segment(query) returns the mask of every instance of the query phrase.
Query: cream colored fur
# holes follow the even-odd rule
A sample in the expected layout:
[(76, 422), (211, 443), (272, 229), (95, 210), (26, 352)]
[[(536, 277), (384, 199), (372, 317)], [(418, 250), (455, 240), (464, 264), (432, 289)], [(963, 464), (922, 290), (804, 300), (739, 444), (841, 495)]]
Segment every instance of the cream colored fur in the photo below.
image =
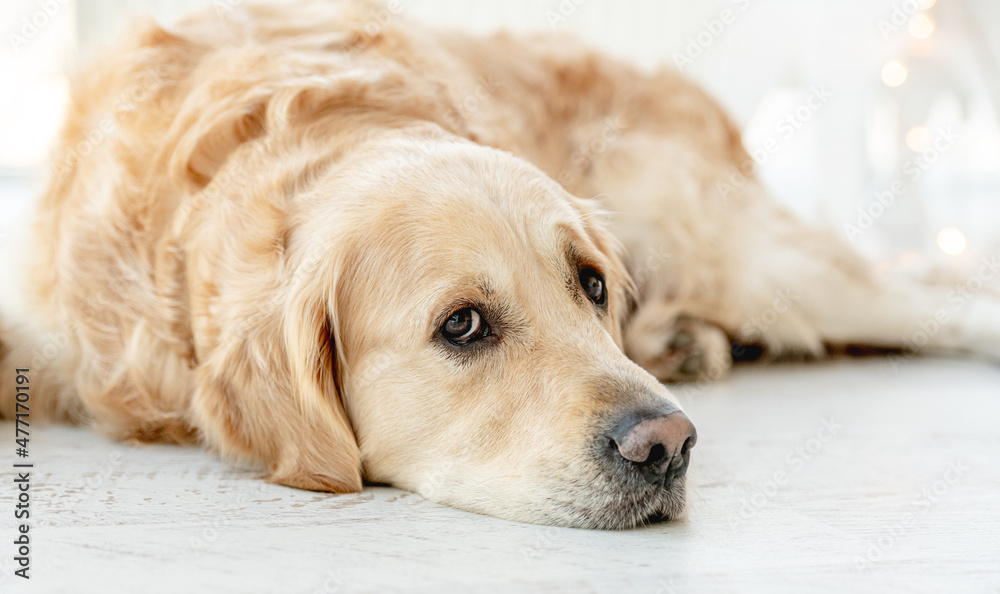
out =
[[(684, 487), (642, 498), (620, 493), (588, 453), (605, 420), (628, 408), (674, 401), (659, 380), (719, 378), (730, 366), (730, 341), (761, 344), (771, 353), (822, 353), (829, 343), (898, 347), (946, 302), (946, 290), (882, 279), (838, 240), (799, 223), (771, 201), (752, 175), (732, 193), (720, 192), (718, 182), (750, 162), (734, 125), (704, 92), (669, 69), (647, 76), (562, 36), (480, 38), (425, 28), (399, 18), (373, 28), (373, 5), (346, 1), (243, 7), (228, 14), (201, 13), (168, 30), (142, 24), (79, 75), (49, 184), (21, 238), (6, 244), (7, 269), (20, 271), (0, 292), (0, 412), (13, 415), (13, 368), (31, 367), (33, 414), (88, 424), (123, 439), (205, 443), (225, 456), (259, 463), (275, 482), (309, 489), (356, 492), (364, 479), (396, 485), (451, 505), (515, 520), (590, 527), (623, 527), (684, 512)], [(444, 315), (469, 302), (481, 303), (505, 322), (497, 346), (471, 355), (450, 350), (436, 334)], [(1000, 355), (996, 301), (959, 309), (930, 345)], [(575, 275), (582, 265), (598, 268), (611, 290), (607, 312), (581, 298)]]

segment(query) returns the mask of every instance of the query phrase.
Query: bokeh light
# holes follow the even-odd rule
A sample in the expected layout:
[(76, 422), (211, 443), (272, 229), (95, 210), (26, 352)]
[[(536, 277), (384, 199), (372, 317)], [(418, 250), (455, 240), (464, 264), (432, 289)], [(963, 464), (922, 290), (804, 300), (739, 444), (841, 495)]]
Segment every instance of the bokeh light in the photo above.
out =
[(883, 66), (881, 73), (881, 78), (884, 84), (891, 87), (898, 87), (904, 83), (908, 75), (906, 68), (899, 61), (890, 61)]
[(919, 39), (924, 39), (930, 36), (935, 31), (935, 25), (933, 19), (925, 13), (918, 13), (911, 18), (909, 22), (908, 29), (912, 36)]
[(964, 234), (960, 230), (950, 227), (940, 231), (937, 237), (937, 243), (939, 247), (945, 254), (952, 255), (957, 255), (963, 252), (966, 246), (966, 239)]
[(928, 128), (921, 126), (917, 126), (910, 129), (907, 133), (905, 139), (906, 145), (913, 151), (922, 153), (932, 148), (933, 142), (933, 134)]

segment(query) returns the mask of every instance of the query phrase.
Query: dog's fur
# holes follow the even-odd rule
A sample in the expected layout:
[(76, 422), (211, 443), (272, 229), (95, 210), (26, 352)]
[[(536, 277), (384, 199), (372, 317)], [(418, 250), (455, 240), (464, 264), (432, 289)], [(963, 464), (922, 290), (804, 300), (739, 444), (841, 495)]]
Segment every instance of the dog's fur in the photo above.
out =
[[(14, 415), (14, 368), (31, 368), (32, 414), (90, 424), (124, 439), (206, 443), (228, 457), (259, 462), (273, 481), (302, 488), (346, 492), (361, 490), (363, 479), (396, 485), (465, 509), (523, 521), (591, 527), (623, 527), (683, 513), (684, 482), (664, 492), (626, 481), (603, 466), (594, 452), (608, 421), (625, 411), (674, 401), (658, 380), (716, 378), (731, 365), (730, 341), (760, 345), (770, 353), (822, 353), (828, 343), (900, 347), (943, 304), (947, 290), (880, 278), (835, 237), (802, 225), (771, 201), (757, 182), (735, 126), (704, 92), (669, 69), (648, 76), (560, 36), (478, 38), (420, 27), (396, 16), (386, 23), (368, 3), (328, 2), (196, 14), (168, 32), (152, 24), (139, 27), (78, 77), (49, 185), (22, 237), (8, 243), (8, 268), (20, 271), (0, 294), (0, 412)], [(929, 341), (935, 347), (1000, 354), (996, 301), (978, 301), (956, 313)], [(448, 314), (469, 303), (481, 308), (497, 333), (492, 343), (459, 350), (443, 341), (437, 330)], [(580, 291), (576, 268), (587, 265), (603, 273), (610, 292), (607, 308), (595, 307)]]

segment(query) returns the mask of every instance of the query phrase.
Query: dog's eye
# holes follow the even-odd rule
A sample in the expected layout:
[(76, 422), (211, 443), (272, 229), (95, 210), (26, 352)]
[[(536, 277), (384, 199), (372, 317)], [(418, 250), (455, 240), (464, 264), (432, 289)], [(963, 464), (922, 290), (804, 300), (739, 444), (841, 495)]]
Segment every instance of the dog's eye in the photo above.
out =
[(450, 342), (458, 346), (464, 346), (479, 340), (490, 334), (490, 329), (478, 311), (472, 308), (464, 308), (455, 312), (446, 320), (441, 329), (442, 335)]
[(579, 280), (588, 298), (596, 305), (604, 305), (606, 302), (606, 292), (604, 279), (598, 271), (589, 267), (580, 268), (579, 275)]

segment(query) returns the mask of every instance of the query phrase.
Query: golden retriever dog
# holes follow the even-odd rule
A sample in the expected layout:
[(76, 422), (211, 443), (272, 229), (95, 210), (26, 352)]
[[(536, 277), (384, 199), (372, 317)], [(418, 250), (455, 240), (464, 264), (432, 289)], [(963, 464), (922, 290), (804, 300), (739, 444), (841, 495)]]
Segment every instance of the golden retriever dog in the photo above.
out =
[(662, 381), (715, 379), (732, 365), (731, 344), (756, 345), (769, 354), (823, 354), (828, 345), (931, 348), (1000, 355), (998, 301), (882, 276), (832, 235), (805, 226), (776, 205), (758, 183), (736, 127), (706, 93), (672, 70), (646, 74), (559, 35), (477, 37), (414, 25), (387, 7), (347, 0), (207, 10), (166, 29), (143, 23), (78, 75), (46, 192), (4, 246), (7, 281), (0, 292), (0, 408), (7, 419), (18, 413), (15, 370), (29, 369), (31, 417), (78, 422), (126, 440), (202, 443), (228, 458), (257, 463), (276, 484), (340, 493), (360, 491), (364, 481), (394, 485), (459, 508), (518, 521), (592, 528), (623, 528), (684, 515), (686, 471), (696, 431)]

